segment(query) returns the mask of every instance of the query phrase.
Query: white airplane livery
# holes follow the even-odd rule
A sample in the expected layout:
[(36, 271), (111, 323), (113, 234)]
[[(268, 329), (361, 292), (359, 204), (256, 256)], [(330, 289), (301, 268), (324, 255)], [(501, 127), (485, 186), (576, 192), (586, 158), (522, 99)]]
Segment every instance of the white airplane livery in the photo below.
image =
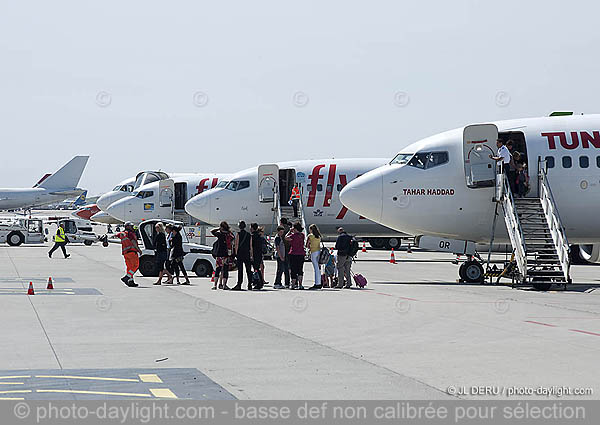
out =
[(230, 174), (203, 173), (197, 174), (178, 174), (154, 173), (148, 174), (151, 178), (146, 177), (141, 185), (135, 184), (132, 192), (111, 203), (104, 211), (113, 217), (123, 222), (130, 221), (137, 223), (150, 219), (172, 219), (186, 214), (184, 209), (186, 202), (194, 196), (215, 187), (220, 184), (227, 184)]
[[(596, 219), (600, 202), (600, 115), (562, 115), (557, 116), (501, 121), (495, 123), (470, 125), (429, 137), (406, 147), (388, 163), (350, 182), (340, 194), (341, 201), (348, 208), (374, 221), (405, 233), (484, 243), (490, 243), (496, 206), (497, 192), (495, 160), (491, 156), (497, 156), (497, 139), (513, 142), (513, 152), (520, 152), (520, 162), (528, 165), (530, 189), (521, 200), (514, 194), (514, 202), (523, 227), (527, 226), (528, 216), (518, 209), (527, 209), (531, 213), (546, 213), (548, 208), (544, 200), (552, 198), (556, 209), (557, 221), (561, 222), (570, 244), (597, 244), (600, 240), (600, 222)], [(503, 219), (498, 221), (495, 243), (521, 243), (513, 239)], [(583, 246), (582, 253), (587, 260), (595, 262), (600, 261), (597, 246)], [(552, 236), (561, 229), (548, 219)], [(544, 211), (538, 206), (540, 198)]]
[(29, 208), (62, 202), (66, 199), (76, 197), (82, 194), (84, 190), (77, 187), (90, 156), (76, 156), (55, 173), (45, 177), (32, 188), (6, 188), (0, 189), (0, 210)]
[(335, 235), (338, 227), (342, 226), (349, 232), (369, 239), (371, 244), (380, 246), (389, 241), (395, 246), (399, 245), (401, 235), (397, 232), (352, 213), (339, 201), (339, 193), (350, 181), (372, 169), (381, 166), (385, 159), (329, 159), (325, 160), (302, 160), (262, 165), (239, 172), (232, 176), (227, 184), (221, 184), (217, 188), (195, 196), (186, 204), (185, 209), (192, 216), (204, 222), (216, 225), (224, 220), (235, 226), (240, 219), (248, 223), (255, 222), (264, 227), (269, 234), (278, 225), (277, 212), (286, 209), (288, 218), (292, 208), (288, 204), (294, 183), (301, 185), (301, 212), (307, 225), (315, 223), (324, 235)]

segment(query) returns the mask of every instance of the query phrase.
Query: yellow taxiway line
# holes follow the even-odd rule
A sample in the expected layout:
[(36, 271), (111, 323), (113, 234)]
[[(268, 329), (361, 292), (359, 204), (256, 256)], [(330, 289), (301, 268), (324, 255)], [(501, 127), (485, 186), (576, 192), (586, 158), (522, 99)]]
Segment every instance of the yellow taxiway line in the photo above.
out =
[(92, 380), (107, 381), (128, 382), (139, 382), (139, 379), (119, 378), (97, 377), (76, 376), (60, 375), (36, 375), (35, 378), (63, 379), (69, 379)]
[(151, 394), (128, 393), (112, 392), (92, 391), (74, 390), (36, 390), (37, 393), (62, 393), (81, 394), (104, 395), (120, 396), (143, 397), (151, 397)]

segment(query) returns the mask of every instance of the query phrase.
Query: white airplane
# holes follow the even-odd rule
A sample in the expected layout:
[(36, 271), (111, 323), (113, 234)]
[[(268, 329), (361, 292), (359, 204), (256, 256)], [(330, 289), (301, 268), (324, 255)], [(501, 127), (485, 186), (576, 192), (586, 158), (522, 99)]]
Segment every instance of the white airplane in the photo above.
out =
[(97, 199), (96, 204), (100, 211), (94, 214), (91, 219), (96, 222), (107, 224), (120, 224), (124, 221), (110, 215), (107, 211), (109, 206), (113, 203), (123, 198), (131, 196), (134, 191), (143, 185), (162, 180), (168, 179), (171, 174), (159, 171), (140, 171), (135, 177), (131, 177), (120, 182), (110, 191), (103, 194)]
[[(350, 209), (376, 222), (408, 234), (428, 236), (427, 243), (437, 240), (441, 249), (457, 253), (456, 246), (467, 247), (467, 242), (490, 243), (497, 200), (504, 200), (500, 207), (494, 243), (511, 243), (519, 261), (523, 250), (528, 258), (523, 264), (537, 264), (531, 254), (562, 261), (562, 273), (569, 267), (562, 246), (569, 244), (582, 244), (581, 255), (590, 262), (599, 262), (600, 222), (596, 219), (600, 202), (600, 115), (567, 115), (562, 114), (548, 117), (523, 119), (471, 125), (432, 136), (407, 146), (390, 162), (350, 182), (340, 194), (341, 202)], [(508, 191), (498, 192), (503, 174), (497, 175), (495, 160), (489, 157), (497, 154), (497, 138), (513, 141), (514, 149), (529, 166), (530, 190), (523, 199), (513, 199), (511, 208)], [(532, 270), (538, 273), (538, 280), (548, 281), (540, 270)], [(474, 277), (479, 265), (471, 263)], [(548, 263), (542, 270), (555, 269)], [(540, 289), (547, 285), (534, 285)], [(554, 252), (547, 244), (554, 245)]]
[(401, 235), (397, 232), (368, 220), (348, 211), (339, 200), (339, 194), (343, 187), (358, 176), (383, 164), (385, 159), (329, 159), (325, 160), (304, 160), (262, 165), (236, 173), (227, 184), (221, 184), (217, 188), (195, 196), (185, 206), (186, 211), (192, 216), (204, 222), (215, 225), (224, 220), (235, 226), (240, 219), (250, 223), (255, 222), (265, 227), (266, 232), (271, 233), (278, 224), (278, 210), (282, 211), (281, 216), (290, 217), (291, 208), (288, 204), (294, 183), (299, 183), (302, 188), (302, 211), (306, 225), (316, 224), (324, 235), (335, 235), (338, 227), (343, 226), (348, 232), (368, 239), (372, 245), (379, 246), (390, 244), (395, 247), (399, 245)]
[[(202, 173), (198, 174), (170, 174), (162, 173), (166, 178), (150, 181), (146, 178), (143, 185), (135, 187), (133, 192), (110, 204), (105, 211), (111, 216), (123, 222), (130, 221), (138, 223), (144, 220), (164, 218), (168, 219), (181, 218), (183, 214), (187, 215), (184, 209), (186, 202), (195, 195), (216, 187), (219, 183), (226, 184), (231, 174)], [(190, 220), (179, 220), (185, 222)]]
[(56, 203), (81, 195), (85, 191), (77, 186), (90, 156), (76, 156), (55, 173), (49, 176), (44, 178), (32, 188), (8, 188), (0, 189), (0, 210), (24, 209)]

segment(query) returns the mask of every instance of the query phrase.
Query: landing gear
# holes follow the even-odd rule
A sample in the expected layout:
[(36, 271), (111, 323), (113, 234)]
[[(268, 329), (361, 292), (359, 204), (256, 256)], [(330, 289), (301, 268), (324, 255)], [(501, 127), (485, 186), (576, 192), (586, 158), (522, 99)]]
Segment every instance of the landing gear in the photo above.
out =
[(459, 269), (459, 276), (461, 281), (469, 283), (483, 283), (484, 279), (484, 270), (481, 264), (477, 260), (471, 259), (461, 265)]
[(391, 250), (391, 249), (395, 249), (396, 250), (400, 247), (401, 243), (401, 238), (389, 238), (387, 241), (387, 248)]
[(381, 238), (369, 238), (368, 241), (372, 248), (377, 249), (381, 249), (385, 247), (385, 243), (386, 243), (385, 239)]

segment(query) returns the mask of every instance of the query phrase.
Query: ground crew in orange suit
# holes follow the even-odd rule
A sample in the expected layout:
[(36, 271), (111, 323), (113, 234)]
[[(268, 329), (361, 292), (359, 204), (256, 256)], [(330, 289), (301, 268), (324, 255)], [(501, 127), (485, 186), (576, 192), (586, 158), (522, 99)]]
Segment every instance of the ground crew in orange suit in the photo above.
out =
[(139, 256), (142, 253), (138, 245), (137, 236), (136, 236), (133, 223), (129, 222), (125, 224), (125, 231), (119, 233), (115, 236), (121, 240), (122, 254), (125, 260), (126, 266), (126, 275), (120, 279), (129, 287), (137, 287), (138, 285), (134, 282), (133, 277), (139, 266)]
[(294, 217), (297, 218), (298, 216), (298, 209), (300, 198), (300, 190), (298, 184), (297, 182), (293, 187), (290, 198), (290, 203), (292, 204), (294, 213)]

